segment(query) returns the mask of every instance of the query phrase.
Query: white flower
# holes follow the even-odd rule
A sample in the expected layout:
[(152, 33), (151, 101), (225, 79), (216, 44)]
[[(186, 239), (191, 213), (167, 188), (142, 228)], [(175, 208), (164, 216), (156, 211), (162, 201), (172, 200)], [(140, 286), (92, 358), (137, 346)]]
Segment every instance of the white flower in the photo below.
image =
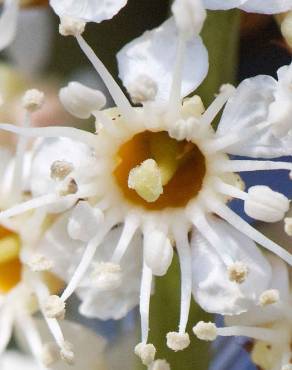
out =
[(292, 8), (292, 0), (264, 0), (266, 1), (258, 0), (227, 0), (229, 1), (223, 0), (202, 0), (207, 9), (225, 9), (238, 8), (244, 10), (248, 12), (271, 14), (279, 13), (291, 10)]
[(236, 92), (226, 106), (218, 130), (218, 135), (224, 136), (231, 133), (235, 135), (245, 133), (247, 134), (246, 141), (242, 135), (242, 144), (239, 148), (237, 141), (233, 142), (231, 141), (228, 149), (230, 153), (235, 154), (244, 155), (257, 158), (266, 158), (277, 157), (287, 155), (292, 155), (292, 125), (291, 120), (292, 106), (291, 102), (292, 92), (292, 65), (281, 67), (278, 71), (278, 81), (271, 77), (262, 75), (247, 79), (240, 83)]
[[(192, 268), (197, 275), (196, 252), (203, 262), (199, 267), (204, 271), (214, 267), (214, 275), (207, 276), (217, 281), (221, 291), (232, 299), (236, 308), (222, 298), (226, 311), (239, 313), (247, 310), (266, 284), (270, 272), (268, 264), (255, 245), (254, 241), (292, 264), (292, 255), (256, 230), (230, 209), (227, 204), (230, 199), (237, 198), (245, 201), (249, 196), (236, 172), (272, 169), (292, 170), (292, 163), (239, 160), (228, 159), (230, 143), (236, 143), (237, 155), (247, 137), (254, 136), (255, 128), (240, 129), (222, 134), (221, 122), (217, 133), (211, 125), (215, 117), (235, 91), (231, 85), (224, 85), (210, 107), (203, 113), (200, 98), (182, 99), (200, 84), (207, 71), (207, 55), (198, 35), (187, 36), (183, 28), (176, 29), (175, 20), (170, 19), (157, 29), (145, 34), (122, 49), (118, 55), (121, 78), (126, 86), (134, 81), (147, 82), (146, 93), (151, 83), (140, 74), (146, 72), (149, 78), (157, 88), (155, 98), (145, 101), (142, 107), (133, 108), (117, 84), (81, 35), (76, 36), (78, 43), (103, 79), (116, 104), (116, 108), (97, 112), (98, 135), (71, 128), (20, 129), (10, 125), (1, 124), (0, 128), (26, 135), (49, 137), (69, 137), (44, 141), (35, 159), (42, 158), (33, 174), (32, 183), (40, 177), (42, 162), (46, 163), (46, 175), (38, 197), (0, 215), (3, 219), (29, 209), (60, 204), (65, 200), (55, 198), (56, 186), (49, 177), (51, 165), (57, 161), (74, 162), (80, 146), (84, 146), (76, 170), (79, 175), (73, 177), (79, 189), (72, 197), (77, 207), (60, 217), (47, 236), (40, 252), (54, 261), (53, 270), (69, 284), (60, 298), (64, 301), (76, 290), (82, 300), (81, 312), (91, 317), (120, 318), (140, 300), (141, 326), (142, 338), (139, 353), (144, 362), (156, 353), (148, 342), (149, 322), (149, 308), (154, 276), (166, 273), (172, 258), (171, 247), (175, 247), (179, 257), (181, 269), (181, 306), (178, 332), (168, 333), (168, 345), (175, 350), (181, 350), (190, 343), (186, 328), (192, 293), (211, 311), (213, 294), (216, 302), (216, 293), (203, 284), (204, 276), (192, 277)], [(204, 260), (202, 245), (213, 252)], [(78, 206), (78, 199), (89, 202), (84, 208)], [(129, 182), (129, 174), (138, 167), (133, 179)], [(192, 235), (193, 260), (188, 234)], [(151, 159), (152, 167), (140, 165)], [(46, 191), (52, 192), (55, 197), (47, 199)], [(258, 148), (256, 141), (250, 150), (255, 152)], [(233, 110), (232, 98), (226, 111)], [(149, 197), (149, 188), (154, 194), (159, 197)], [(212, 214), (219, 216), (222, 220), (217, 222)], [(225, 111), (223, 122), (229, 122)], [(74, 240), (68, 238), (68, 231)], [(228, 240), (228, 246), (221, 241)]]
[[(218, 336), (247, 336), (254, 340), (254, 344), (251, 353), (251, 357), (254, 363), (264, 370), (277, 369), (281, 370), (291, 363), (292, 318), (291, 317), (291, 290), (289, 284), (289, 276), (287, 266), (278, 258), (274, 256), (269, 256), (269, 260), (272, 268), (272, 275), (268, 285), (269, 289), (262, 292), (259, 301), (254, 303), (250, 308), (248, 312), (238, 315), (230, 316), (225, 316), (225, 321), (228, 326), (222, 328), (218, 328), (213, 324), (213, 335), (211, 340), (213, 340)], [(194, 328), (194, 333), (201, 339), (205, 340), (208, 338), (202, 335), (203, 331), (206, 332), (208, 323), (198, 323)]]

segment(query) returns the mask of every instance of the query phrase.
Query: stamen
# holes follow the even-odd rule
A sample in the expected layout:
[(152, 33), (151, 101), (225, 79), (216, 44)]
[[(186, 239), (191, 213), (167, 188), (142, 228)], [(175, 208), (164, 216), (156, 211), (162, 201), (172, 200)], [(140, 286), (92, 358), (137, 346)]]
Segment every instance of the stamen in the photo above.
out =
[(110, 262), (100, 262), (95, 265), (94, 270), (92, 276), (94, 281), (94, 285), (99, 289), (104, 290), (112, 290), (117, 288), (121, 285), (122, 275), (121, 268), (119, 264), (115, 264)]
[(63, 344), (61, 351), (60, 350), (61, 359), (69, 365), (73, 365), (74, 364), (75, 356), (73, 350), (73, 346), (70, 342), (66, 341)]
[(181, 97), (182, 77), (184, 61), (186, 50), (186, 37), (180, 33), (178, 41), (175, 66), (173, 74), (172, 83), (169, 100), (167, 114), (170, 120), (174, 120), (177, 118), (181, 109)]
[(139, 195), (143, 199), (148, 202), (155, 202), (160, 196), (163, 192), (161, 172), (156, 162), (152, 159), (147, 159), (138, 166), (132, 169), (129, 174), (128, 181), (128, 187), (135, 190)]
[(206, 198), (205, 200), (211, 210), (224, 219), (228, 222), (238, 230), (246, 235), (256, 242), (277, 255), (285, 261), (291, 266), (292, 264), (292, 255), (283, 248), (269, 239), (265, 236), (255, 229), (234, 212), (225, 205), (223, 203), (219, 203), (216, 199), (212, 198), (213, 199)]
[(80, 35), (84, 32), (86, 24), (84, 21), (77, 19), (69, 17), (63, 17), (59, 20), (61, 21), (59, 27), (59, 33), (63, 36), (76, 36), (76, 37)]
[(79, 129), (71, 127), (62, 126), (62, 127), (53, 126), (49, 127), (31, 128), (20, 127), (10, 124), (4, 123), (0, 123), (0, 130), (11, 132), (26, 137), (48, 137), (46, 138), (55, 137), (68, 137), (74, 140), (82, 142), (89, 146), (96, 147), (96, 136), (93, 134), (84, 130)]
[[(37, 254), (32, 255), (27, 264), (32, 271), (35, 272), (39, 272), (48, 271), (52, 269), (54, 265), (53, 261), (41, 254), (37, 253)], [(0, 249), (1, 251), (1, 247)]]
[(189, 346), (190, 345), (190, 341), (189, 334), (187, 333), (169, 332), (166, 337), (167, 339), (167, 346), (175, 352), (183, 350)]
[(44, 102), (44, 97), (45, 99), (44, 93), (36, 89), (32, 89), (26, 91), (22, 99), (22, 104), (24, 108), (25, 109), (30, 112), (33, 112), (41, 108)]
[(43, 309), (46, 317), (50, 319), (54, 319), (63, 320), (65, 316), (65, 303), (61, 298), (56, 295), (50, 295), (46, 300), (43, 305)]
[(270, 170), (287, 170), (292, 171), (292, 164), (287, 162), (266, 161), (250, 160), (230, 160), (219, 163), (218, 164), (221, 170), (225, 172), (247, 172), (251, 171)]
[(230, 84), (225, 84), (220, 87), (220, 89), (219, 93), (215, 99), (208, 108), (203, 114), (200, 119), (200, 124), (205, 125), (211, 125), (211, 124), (217, 115), (221, 110), (227, 101), (233, 94), (235, 91), (235, 87)]
[(215, 187), (217, 191), (230, 197), (243, 200), (247, 200), (248, 199), (248, 195), (247, 193), (232, 185), (224, 183), (224, 182), (219, 179), (215, 179), (214, 182)]
[(142, 342), (137, 345), (136, 346), (134, 350), (135, 354), (140, 358), (142, 362), (145, 366), (149, 366), (154, 360), (156, 352), (156, 350), (153, 344), (147, 344)]
[(55, 364), (60, 358), (60, 353), (57, 344), (54, 342), (50, 343), (46, 343), (43, 347), (42, 353), (41, 355), (42, 363), (46, 366), (44, 367), (49, 367)]
[(97, 57), (92, 49), (87, 43), (81, 35), (76, 36), (77, 41), (80, 47), (100, 76), (107, 87), (116, 104), (120, 111), (125, 117), (127, 121), (134, 121), (135, 115), (136, 115), (134, 110), (119, 86), (105, 67), (98, 57)]
[(134, 104), (139, 104), (155, 100), (158, 91), (158, 87), (157, 84), (152, 78), (145, 74), (141, 74), (129, 85), (127, 89), (130, 95), (132, 100)]
[(54, 180), (59, 180), (57, 181), (64, 180), (74, 169), (74, 167), (72, 163), (66, 161), (62, 161), (56, 160), (58, 161), (54, 161), (51, 166), (51, 178)]
[(141, 327), (141, 337), (142, 341), (141, 342), (146, 344), (148, 339), (149, 327), (149, 312), (150, 300), (152, 284), (152, 273), (148, 266), (144, 263), (143, 267), (141, 284), (140, 295), (140, 305)]
[(196, 335), (198, 339), (206, 341), (214, 341), (217, 337), (218, 333), (217, 332), (217, 328), (215, 324), (211, 322), (206, 322), (200, 321), (193, 327), (193, 331), (195, 335)]
[(245, 263), (238, 261), (228, 266), (228, 272), (229, 280), (236, 283), (241, 284), (245, 281), (248, 275), (249, 271), (248, 267)]
[(66, 196), (76, 194), (78, 191), (78, 186), (74, 178), (68, 178), (66, 182), (66, 179), (61, 185), (59, 189), (59, 195), (63, 197)]
[(179, 330), (179, 334), (182, 335), (180, 341), (182, 345), (188, 346), (187, 341), (185, 337), (185, 333), (188, 320), (189, 313), (191, 300), (192, 280), (191, 251), (188, 239), (188, 229), (183, 227), (179, 226), (174, 229), (174, 235), (179, 258), (181, 274), (181, 306), (180, 315)]
[(117, 246), (115, 249), (110, 262), (114, 263), (119, 264), (125, 253), (136, 231), (139, 226), (139, 221), (135, 215), (129, 215), (125, 220), (123, 230)]
[(278, 302), (280, 298), (279, 293), (279, 291), (275, 289), (271, 289), (263, 292), (260, 296), (259, 300), (259, 304), (264, 307), (269, 305), (274, 304)]
[(88, 242), (81, 260), (74, 273), (71, 279), (63, 293), (61, 298), (64, 302), (73, 294), (79, 283), (82, 279), (92, 261), (96, 251), (98, 247), (103, 240), (105, 236), (111, 228), (116, 222), (115, 221), (108, 221), (101, 225), (99, 231), (94, 238), (93, 238)]

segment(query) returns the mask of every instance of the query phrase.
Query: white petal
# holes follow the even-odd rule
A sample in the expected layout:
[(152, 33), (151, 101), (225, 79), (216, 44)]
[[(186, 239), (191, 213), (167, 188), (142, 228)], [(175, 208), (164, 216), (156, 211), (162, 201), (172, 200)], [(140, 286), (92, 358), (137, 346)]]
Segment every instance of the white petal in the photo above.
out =
[[(174, 20), (171, 18), (165, 22), (159, 27), (151, 31), (147, 31), (140, 37), (131, 42), (121, 49), (117, 55), (119, 70), (119, 76), (123, 82), (124, 86), (130, 90), (131, 86), (136, 85), (136, 81), (146, 75), (151, 80), (155, 82), (158, 88), (156, 100), (165, 101), (169, 98), (176, 55), (178, 36)], [(197, 88), (206, 76), (208, 69), (208, 56), (207, 51), (200, 37), (196, 37), (188, 42), (184, 63), (182, 86), (182, 96), (186, 96)]]
[(240, 8), (248, 12), (259, 13), (270, 14), (274, 14), (283, 12), (288, 11), (292, 9), (292, 1), (290, 0), (247, 0)]
[[(41, 139), (35, 149), (32, 163), (31, 186), (32, 193), (35, 197), (56, 192), (58, 184), (56, 181), (51, 178), (51, 166), (56, 161), (65, 161), (71, 163), (75, 169), (80, 171), (83, 168), (91, 168), (94, 164), (94, 159), (92, 153), (91, 148), (82, 143), (63, 137), (55, 138), (42, 140)], [(57, 205), (50, 207), (50, 212), (59, 212), (71, 206), (72, 202), (64, 201)], [(79, 179), (78, 185), (87, 181), (85, 174)], [(90, 172), (88, 169), (88, 176), (90, 176)]]
[(100, 210), (96, 210), (91, 207), (88, 202), (84, 201), (80, 201), (74, 208), (69, 219), (68, 226), (68, 232), (71, 238), (75, 240), (79, 240), (87, 242), (91, 239), (96, 235), (99, 223), (103, 221), (104, 218), (102, 213)]
[(206, 9), (221, 10), (225, 9), (229, 9), (233, 8), (238, 7), (243, 4), (246, 0), (203, 0), (204, 6), (205, 4)]
[[(246, 130), (255, 126), (258, 124), (267, 120), (269, 112), (269, 108), (274, 99), (274, 95), (277, 88), (277, 81), (269, 76), (260, 76), (244, 80), (238, 87), (234, 95), (229, 100), (224, 110), (217, 132), (217, 136), (225, 136), (232, 132), (245, 133)], [(238, 155), (244, 155), (252, 157), (266, 157), (270, 158), (275, 157), (292, 154), (292, 137), (288, 135), (280, 139), (274, 135), (271, 126), (264, 129), (246, 140), (229, 147), (228, 148), (228, 153)]]
[(57, 15), (61, 17), (66, 16), (81, 19), (85, 21), (91, 22), (101, 22), (110, 19), (115, 15), (127, 4), (127, 0), (66, 0), (50, 0), (50, 4), (53, 8)]
[(2, 13), (0, 17), (0, 50), (2, 50), (8, 46), (13, 40), (15, 36), (17, 28), (17, 22), (19, 7), (19, 0), (6, 0), (4, 3), (4, 8)]
[(268, 262), (263, 256), (253, 241), (246, 237), (224, 221), (211, 217), (209, 223), (234, 261), (242, 262), (247, 265), (249, 273), (244, 283), (238, 284), (229, 280), (226, 266), (223, 262), (218, 250), (218, 254), (204, 237), (195, 230), (192, 241), (193, 290), (196, 301), (207, 311), (230, 315), (231, 314), (238, 314), (247, 310), (253, 303), (261, 292), (266, 289), (270, 280), (271, 268)]
[[(261, 325), (273, 322), (274, 321), (283, 319), (283, 313), (278, 309), (277, 305), (269, 305), (265, 307), (259, 306), (254, 305), (249, 311), (238, 316), (231, 317), (224, 320), (230, 325)], [(289, 274), (287, 266), (281, 259), (271, 254), (268, 254), (267, 257), (270, 262), (272, 269), (272, 276), (269, 284), (268, 289), (275, 289), (279, 291), (280, 300), (285, 303), (289, 303), (290, 290), (289, 287)]]

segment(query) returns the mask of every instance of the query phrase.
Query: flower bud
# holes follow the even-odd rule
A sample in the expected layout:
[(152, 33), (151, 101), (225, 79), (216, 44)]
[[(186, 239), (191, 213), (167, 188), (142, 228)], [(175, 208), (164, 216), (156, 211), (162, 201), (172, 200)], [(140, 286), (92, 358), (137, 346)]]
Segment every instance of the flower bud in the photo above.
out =
[(83, 119), (87, 119), (91, 116), (92, 112), (97, 111), (104, 107), (106, 103), (106, 98), (102, 92), (88, 87), (78, 82), (70, 82), (67, 86), (61, 89), (60, 88), (59, 97), (63, 105), (67, 111), (75, 117)]
[(257, 220), (268, 222), (275, 222), (279, 221), (284, 218), (285, 213), (289, 210), (289, 201), (287, 197), (280, 193), (274, 191), (266, 186), (254, 186), (248, 189), (248, 196), (244, 204), (244, 209), (247, 215)]

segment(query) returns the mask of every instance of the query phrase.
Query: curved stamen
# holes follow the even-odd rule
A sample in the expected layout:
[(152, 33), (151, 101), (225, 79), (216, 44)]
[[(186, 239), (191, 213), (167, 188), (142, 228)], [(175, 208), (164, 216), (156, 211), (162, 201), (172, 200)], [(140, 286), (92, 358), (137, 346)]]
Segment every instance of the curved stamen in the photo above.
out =
[(135, 116), (135, 112), (131, 105), (119, 86), (105, 67), (101, 61), (96, 55), (92, 49), (84, 39), (81, 35), (75, 37), (80, 47), (100, 76), (108, 89), (112, 97), (120, 111), (122, 112), (126, 119), (126, 120), (133, 121)]
[(243, 233), (256, 242), (277, 255), (285, 261), (292, 267), (292, 255), (283, 248), (269, 239), (250, 225), (234, 212), (230, 209), (224, 204), (213, 198), (206, 198), (206, 204), (208, 204), (209, 209), (225, 220), (233, 226), (238, 230)]
[(115, 249), (111, 259), (111, 262), (119, 264), (124, 255), (139, 225), (139, 223), (137, 219), (137, 217), (133, 216), (134, 217), (128, 216), (125, 221), (123, 230), (117, 246)]
[(149, 267), (144, 263), (142, 272), (142, 276), (140, 292), (140, 305), (141, 327), (141, 342), (145, 344), (146, 344), (148, 340), (149, 326), (149, 310), (151, 293), (152, 281), (152, 273)]
[(181, 306), (180, 315), (179, 330), (179, 334), (183, 334), (185, 333), (188, 320), (190, 307), (192, 290), (192, 280), (191, 251), (188, 239), (188, 231), (186, 228), (178, 227), (174, 229), (174, 235), (179, 258), (181, 274)]
[(53, 126), (49, 127), (31, 128), (19, 127), (11, 124), (5, 123), (0, 123), (0, 129), (6, 131), (10, 132), (27, 137), (48, 137), (46, 138), (55, 137), (67, 137), (77, 141), (83, 142), (87, 145), (95, 147), (96, 143), (96, 135), (86, 131), (72, 127), (63, 126), (61, 127)]
[(221, 336), (244, 336), (263, 341), (272, 343), (276, 342), (280, 340), (280, 336), (279, 335), (276, 331), (272, 329), (256, 327), (242, 326), (229, 326), (231, 327), (227, 327), (217, 328), (217, 334)]
[(214, 180), (215, 189), (221, 193), (233, 198), (244, 200), (247, 200), (248, 198), (248, 194), (244, 191), (243, 191), (236, 187), (232, 185), (225, 183), (218, 178)]
[(227, 172), (247, 172), (251, 171), (270, 170), (285, 170), (292, 171), (292, 163), (286, 162), (267, 161), (255, 160), (228, 160), (230, 161), (219, 162), (218, 165), (222, 171)]

